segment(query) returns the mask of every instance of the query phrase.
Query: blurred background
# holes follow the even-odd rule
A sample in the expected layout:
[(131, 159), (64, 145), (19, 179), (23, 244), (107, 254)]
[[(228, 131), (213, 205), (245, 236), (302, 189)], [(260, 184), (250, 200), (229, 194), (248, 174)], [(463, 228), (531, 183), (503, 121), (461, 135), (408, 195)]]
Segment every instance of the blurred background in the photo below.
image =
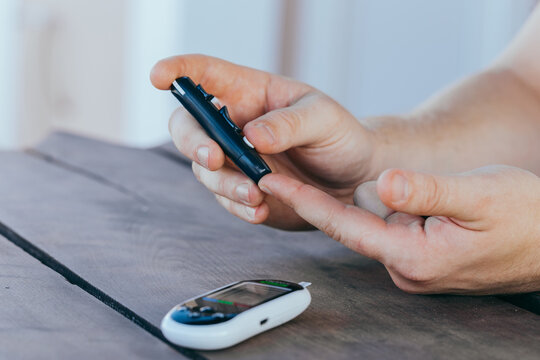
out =
[(154, 89), (147, 78), (151, 67), (160, 58), (182, 53), (204, 53), (245, 65), (293, 77), (313, 85), (332, 96), (358, 117), (407, 111), (443, 87), (488, 65), (511, 39), (534, 7), (536, 0), (256, 0), (0, 0), (0, 149), (14, 149), (34, 144), (56, 128), (123, 144), (147, 147), (168, 140), (167, 122), (170, 114), (177, 105), (172, 96)]

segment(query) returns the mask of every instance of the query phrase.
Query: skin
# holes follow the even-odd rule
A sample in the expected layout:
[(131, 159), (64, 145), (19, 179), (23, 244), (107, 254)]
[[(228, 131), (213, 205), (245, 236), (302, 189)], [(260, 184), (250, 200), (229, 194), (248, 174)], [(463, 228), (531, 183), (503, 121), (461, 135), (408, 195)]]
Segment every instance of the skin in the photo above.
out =
[[(375, 186), (380, 200), (388, 209), (386, 217), (382, 218), (365, 209), (343, 203), (316, 188), (280, 174), (268, 174), (259, 183), (262, 189), (292, 207), (298, 214), (336, 240), (353, 250), (382, 262), (397, 286), (407, 292), (422, 293), (485, 294), (531, 291), (540, 289), (540, 270), (538, 244), (540, 240), (540, 180), (536, 175), (521, 169), (505, 166), (489, 166), (458, 175), (448, 176), (426, 174), (396, 169), (390, 169), (382, 173)], [(426, 218), (419, 215), (431, 214)]]
[[(199, 55), (185, 55), (161, 60), (152, 70), (151, 81), (157, 88), (167, 90), (176, 78), (187, 74), (197, 83), (201, 83), (205, 90), (218, 98), (221, 105), (226, 105), (232, 118), (243, 130), (245, 135), (259, 153), (269, 155), (263, 157), (272, 170), (317, 187), (345, 202), (351, 203), (355, 188), (363, 181), (375, 178), (377, 174), (370, 163), (374, 146), (373, 134), (359, 123), (352, 115), (336, 102), (321, 92), (305, 84), (279, 76), (237, 65), (215, 58)], [(179, 150), (193, 161), (193, 171), (198, 180), (214, 192), (219, 203), (236, 216), (252, 223), (264, 223), (271, 226), (293, 230), (307, 229), (311, 226), (284, 204), (271, 197), (266, 197), (262, 191), (230, 162), (226, 160), (223, 152), (184, 108), (179, 108), (171, 116), (169, 127), (173, 140)], [(336, 159), (336, 153), (344, 154)]]
[(504, 54), (483, 72), (466, 79), (433, 97), (408, 114), (357, 120), (341, 106), (319, 91), (299, 82), (201, 55), (177, 56), (160, 61), (152, 70), (151, 81), (159, 89), (167, 90), (175, 78), (186, 74), (228, 106), (231, 116), (274, 171), (256, 185), (225, 159), (224, 154), (184, 109), (175, 110), (170, 121), (171, 135), (178, 149), (193, 160), (194, 174), (229, 212), (251, 223), (262, 223), (279, 228), (300, 230), (314, 226), (353, 250), (383, 263), (397, 286), (406, 291), (416, 293), (488, 294), (540, 290), (540, 191), (540, 82), (540, 48), (536, 45), (540, 32), (540, 6)]

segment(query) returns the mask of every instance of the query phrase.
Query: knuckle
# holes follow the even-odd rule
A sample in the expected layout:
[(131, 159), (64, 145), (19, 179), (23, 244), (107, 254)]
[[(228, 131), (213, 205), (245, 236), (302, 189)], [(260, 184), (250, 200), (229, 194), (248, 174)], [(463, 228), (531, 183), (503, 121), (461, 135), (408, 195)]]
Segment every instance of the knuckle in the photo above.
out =
[(215, 191), (221, 194), (226, 195), (226, 194), (231, 195), (230, 193), (232, 192), (228, 191), (227, 191), (229, 187), (228, 186), (229, 182), (227, 177), (223, 176), (218, 172), (214, 172), (215, 176)]
[(418, 281), (417, 275), (404, 271), (395, 269), (391, 270), (387, 268), (391, 278), (395, 285), (401, 290), (407, 293), (412, 294), (424, 294), (432, 292), (434, 288), (433, 283), (424, 281)]
[[(291, 192), (290, 196), (286, 199), (284, 199), (297, 213), (302, 210), (302, 202), (297, 199), (304, 199), (309, 197), (313, 197), (313, 196), (317, 190), (310, 185), (303, 183), (298, 185), (297, 185), (295, 189)], [(328, 216), (332, 216), (330, 211), (326, 213), (327, 219), (324, 220), (329, 220)], [(329, 221), (323, 221), (325, 223)]]
[(400, 272), (401, 276), (407, 280), (414, 283), (422, 283), (422, 284), (434, 282), (440, 275), (437, 267), (433, 266), (431, 263), (427, 262), (420, 261), (416, 261), (408, 266)]
[(325, 217), (323, 221), (323, 225), (321, 226), (321, 230), (327, 234), (328, 236), (341, 243), (343, 239), (342, 239), (337, 225), (335, 221), (334, 222), (335, 216), (333, 213), (334, 212), (330, 212), (325, 215)]
[(293, 109), (289, 109), (288, 113), (284, 117), (284, 121), (291, 133), (295, 133), (299, 130), (299, 126), (301, 122), (301, 116), (299, 112)]
[(280, 110), (276, 112), (277, 121), (277, 125), (279, 126), (281, 131), (279, 131), (280, 135), (292, 135), (298, 132), (301, 118), (300, 114), (295, 109), (289, 108), (288, 109)]
[(401, 290), (408, 293), (413, 293), (416, 288), (412, 283), (405, 278), (398, 272), (394, 270), (392, 270), (387, 267), (388, 272), (394, 284)]
[(325, 233), (330, 237), (340, 243), (350, 248), (355, 248), (348, 241), (348, 239), (344, 238), (341, 230), (337, 220), (338, 218), (336, 212), (333, 210), (327, 212), (324, 216), (321, 223), (321, 230)]
[(201, 182), (201, 172), (200, 165), (193, 161), (192, 164), (192, 172), (193, 172), (196, 179), (200, 182)]
[(424, 195), (423, 202), (427, 210), (431, 212), (443, 209), (447, 200), (447, 184), (439, 182), (435, 177), (429, 175), (426, 177), (424, 189), (430, 189), (427, 191), (421, 191)]
[(288, 201), (288, 205), (290, 205), (297, 212), (299, 211), (298, 204), (292, 199), (300, 198), (302, 197), (302, 193), (309, 191), (309, 186), (305, 184), (299, 184), (301, 185), (297, 185), (295, 189), (291, 192), (289, 197), (282, 200)]
[(409, 294), (420, 294), (423, 292), (416, 286), (406, 281), (401, 280), (393, 279), (395, 285), (401, 290)]

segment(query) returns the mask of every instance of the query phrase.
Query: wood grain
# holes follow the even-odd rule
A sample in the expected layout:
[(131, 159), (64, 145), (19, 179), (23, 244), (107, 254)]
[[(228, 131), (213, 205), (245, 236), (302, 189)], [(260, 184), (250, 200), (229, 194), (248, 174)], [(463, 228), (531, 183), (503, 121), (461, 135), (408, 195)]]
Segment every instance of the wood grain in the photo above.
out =
[[(532, 293), (506, 295), (497, 296), (504, 300), (536, 314), (540, 316), (540, 292), (534, 292)], [(166, 143), (148, 150), (170, 159), (180, 164), (184, 164), (191, 167), (191, 161), (177, 150), (177, 149), (171, 141)], [(64, 134), (64, 136), (69, 136), (69, 134)]]
[(116, 358), (143, 359), (147, 358), (164, 359), (178, 358), (179, 354), (96, 299), (88, 296), (85, 292), (71, 285), (60, 276), (0, 236), (0, 359), (74, 359)]
[(256, 358), (265, 359), (306, 357), (335, 359), (355, 357), (372, 358), (537, 358), (540, 353), (540, 323), (537, 316), (493, 297), (418, 296), (405, 294), (396, 288), (381, 265), (352, 252), (317, 232), (290, 233), (244, 223), (221, 209), (207, 191), (195, 181), (188, 166), (156, 152), (125, 148), (64, 134), (56, 134), (30, 154), (0, 154), (4, 175), (0, 179), (0, 219), (107, 293), (156, 325), (171, 306), (184, 299), (235, 280), (266, 277), (297, 281), (312, 281), (313, 304), (303, 315), (285, 325), (228, 350), (204, 353), (209, 358)]

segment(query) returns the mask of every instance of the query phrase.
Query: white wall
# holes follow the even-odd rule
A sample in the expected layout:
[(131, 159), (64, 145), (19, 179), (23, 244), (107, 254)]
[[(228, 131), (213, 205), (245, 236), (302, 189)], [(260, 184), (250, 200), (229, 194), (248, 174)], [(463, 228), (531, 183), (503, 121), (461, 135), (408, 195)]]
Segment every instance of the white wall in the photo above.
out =
[[(238, 0), (234, 1), (208, 0), (191, 1), (165, 0), (157, 1), (138, 0), (129, 2), (127, 17), (125, 72), (123, 99), (125, 126), (123, 140), (131, 144), (142, 146), (154, 145), (164, 141), (169, 137), (167, 126), (169, 115), (179, 105), (172, 96), (152, 88), (148, 80), (148, 75), (152, 66), (161, 58), (183, 53), (203, 53), (264, 70), (275, 72), (279, 72), (280, 30), (281, 2), (274, 0)], [(250, 16), (246, 14), (259, 14), (259, 16)]]
[(519, 28), (535, 2), (530, 0), (485, 0), (481, 1), (459, 0), (432, 1), (424, 0), (357, 0), (336, 1), (334, 6), (329, 6), (329, 2), (324, 0), (301, 0), (294, 11), (304, 15), (293, 27), (298, 34), (295, 40), (293, 64), (287, 69), (290, 75), (312, 84), (331, 95), (357, 116), (363, 116), (407, 111), (442, 87), (487, 65), (504, 47)]
[(122, 73), (123, 77), (120, 100), (122, 107), (122, 130), (119, 139), (124, 142), (134, 145), (141, 146), (153, 145), (164, 141), (168, 138), (167, 122), (170, 114), (177, 104), (176, 100), (165, 94), (154, 89), (149, 82), (149, 73), (152, 66), (160, 59), (174, 54), (181, 53), (185, 47), (185, 38), (180, 30), (181, 21), (185, 6), (185, 2), (174, 0), (149, 1), (145, 0), (132, 0), (127, 7), (123, 49), (125, 55)]
[(437, 90), (460, 77), (481, 69), (506, 45), (530, 11), (536, 0), (407, 0), (228, 0), (76, 0), (0, 0), (0, 148), (12, 148), (35, 143), (54, 127), (112, 141), (140, 146), (150, 146), (166, 140), (168, 116), (177, 104), (169, 94), (152, 89), (148, 79), (150, 68), (160, 58), (175, 54), (196, 52), (221, 57), (234, 62), (294, 77), (314, 85), (334, 97), (357, 116), (407, 111)]
[(17, 36), (16, 16), (20, 11), (19, 3), (15, 0), (0, 0), (0, 146), (6, 148), (16, 147), (18, 138), (15, 119), (17, 118), (17, 106), (18, 98), (14, 95), (19, 92), (14, 88), (17, 84), (16, 78), (18, 58), (17, 55), (19, 54)]
[[(229, 3), (217, 0), (196, 1), (180, 0), (0, 0), (1, 45), (0, 74), (5, 81), (0, 81), (0, 93), (2, 97), (2, 121), (0, 125), (0, 149), (31, 145), (55, 128), (113, 141), (139, 146), (152, 146), (168, 139), (167, 123), (169, 115), (178, 104), (171, 95), (152, 89), (148, 76), (152, 65), (161, 58), (175, 54), (197, 52), (209, 54), (270, 71), (279, 72), (279, 54), (281, 1), (267, 0), (260, 1), (238, 0)], [(20, 63), (16, 70), (12, 65)], [(16, 99), (25, 99), (21, 104)]]

